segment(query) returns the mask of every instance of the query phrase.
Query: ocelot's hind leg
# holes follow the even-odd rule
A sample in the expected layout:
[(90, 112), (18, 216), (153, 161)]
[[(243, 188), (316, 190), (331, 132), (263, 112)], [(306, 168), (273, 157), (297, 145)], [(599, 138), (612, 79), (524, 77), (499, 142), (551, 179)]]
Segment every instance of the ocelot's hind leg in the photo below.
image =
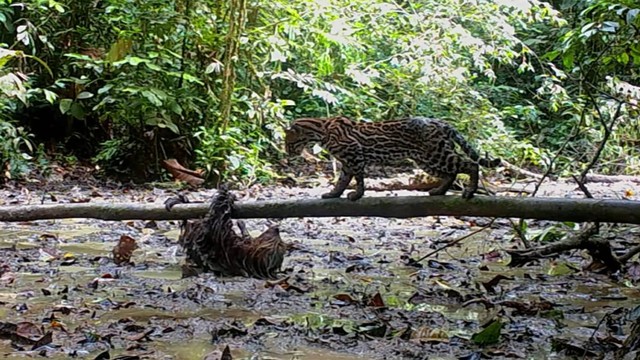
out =
[(321, 195), (322, 199), (336, 198), (340, 197), (344, 192), (348, 186), (350, 182), (354, 175), (349, 171), (342, 168), (339, 179), (332, 190), (329, 192)]
[(364, 182), (364, 174), (360, 173), (356, 173), (355, 177), (356, 181), (356, 190), (349, 193), (348, 194), (348, 199), (354, 201), (358, 200), (363, 197), (365, 189)]
[(356, 187), (355, 191), (348, 193), (348, 199), (352, 201), (356, 201), (363, 197), (365, 190), (364, 178), (365, 174), (365, 169), (364, 160), (362, 157), (358, 157), (353, 165), (349, 167), (354, 176), (356, 180)]

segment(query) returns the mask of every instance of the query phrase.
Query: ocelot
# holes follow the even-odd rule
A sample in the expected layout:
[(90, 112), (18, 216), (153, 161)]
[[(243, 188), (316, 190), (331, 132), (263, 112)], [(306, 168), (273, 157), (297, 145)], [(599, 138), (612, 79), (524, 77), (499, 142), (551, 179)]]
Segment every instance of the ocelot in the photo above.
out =
[[(443, 195), (450, 189), (458, 173), (468, 174), (471, 179), (461, 195), (466, 199), (472, 198), (478, 187), (479, 175), (479, 165), (490, 168), (496, 167), (501, 163), (500, 159), (481, 158), (457, 130), (447, 123), (436, 119), (424, 117), (411, 117), (388, 121), (371, 123), (355, 122), (346, 117), (340, 116), (331, 118), (297, 118), (286, 131), (285, 140), (286, 151), (290, 155), (299, 155), (306, 146), (318, 143), (342, 164), (342, 168), (339, 180), (331, 191), (322, 195), (322, 198), (335, 198), (341, 196), (349, 184), (352, 178), (356, 178), (356, 190), (348, 194), (348, 198), (354, 201), (360, 199), (364, 194), (365, 167), (369, 165), (390, 165), (400, 163), (408, 158), (415, 161), (425, 172), (442, 180), (441, 185), (430, 191), (430, 195)], [(470, 160), (460, 155), (456, 150), (457, 143)]]

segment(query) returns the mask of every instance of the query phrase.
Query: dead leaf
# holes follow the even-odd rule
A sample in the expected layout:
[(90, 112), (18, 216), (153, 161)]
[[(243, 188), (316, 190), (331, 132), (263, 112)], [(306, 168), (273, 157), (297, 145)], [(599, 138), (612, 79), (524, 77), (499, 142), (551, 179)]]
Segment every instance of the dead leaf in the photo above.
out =
[(169, 171), (174, 178), (195, 187), (203, 184), (204, 180), (202, 177), (202, 171), (196, 171), (188, 169), (179, 164), (176, 159), (168, 159), (163, 161), (163, 167), (168, 171)]
[(15, 333), (20, 336), (30, 339), (35, 340), (41, 338), (43, 335), (41, 328), (37, 325), (31, 322), (20, 322), (16, 324), (16, 328)]
[(445, 343), (449, 343), (449, 336), (447, 332), (442, 329), (438, 329), (430, 328), (426, 326), (421, 326), (411, 334), (411, 340), (415, 342), (428, 343), (426, 342)]
[(141, 341), (145, 339), (147, 340), (151, 340), (147, 337), (156, 329), (152, 328), (148, 330), (137, 334), (133, 335), (127, 337), (127, 340), (134, 341)]
[(339, 301), (345, 303), (345, 305), (347, 305), (357, 303), (357, 301), (353, 299), (350, 295), (346, 294), (338, 294), (334, 295), (334, 298)]
[(495, 293), (495, 288), (501, 280), (513, 280), (513, 278), (511, 277), (505, 276), (501, 274), (499, 274), (490, 280), (486, 282), (481, 282), (481, 283), (486, 290), (490, 293)]
[(629, 198), (633, 197), (635, 194), (635, 192), (631, 189), (626, 189), (624, 193), (623, 197), (628, 199)]
[(43, 346), (50, 344), (52, 341), (52, 333), (53, 332), (49, 331), (37, 341), (33, 344), (32, 349), (33, 350), (37, 349)]
[(57, 240), (58, 238), (59, 237), (55, 234), (44, 233), (39, 236), (39, 239), (43, 241), (46, 240)]
[(385, 306), (384, 302), (379, 292), (378, 292), (368, 301), (367, 306), (380, 308)]
[(132, 255), (135, 250), (138, 249), (138, 245), (134, 239), (126, 235), (122, 235), (118, 243), (114, 248), (112, 252), (113, 256), (114, 263), (117, 265), (125, 264), (129, 264)]
[(230, 349), (228, 345), (226, 345), (222, 353), (220, 360), (231, 360), (233, 359), (231, 353), (230, 354)]

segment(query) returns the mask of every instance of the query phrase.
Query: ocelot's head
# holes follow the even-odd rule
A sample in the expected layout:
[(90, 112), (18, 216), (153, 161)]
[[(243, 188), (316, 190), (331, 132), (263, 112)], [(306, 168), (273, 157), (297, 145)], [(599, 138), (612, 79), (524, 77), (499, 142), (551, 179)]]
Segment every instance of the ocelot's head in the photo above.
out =
[(325, 128), (327, 119), (311, 118), (300, 118), (293, 121), (289, 129), (285, 129), (285, 146), (287, 154), (292, 155), (299, 155), (306, 146), (308, 145), (322, 142), (326, 135), (326, 128)]

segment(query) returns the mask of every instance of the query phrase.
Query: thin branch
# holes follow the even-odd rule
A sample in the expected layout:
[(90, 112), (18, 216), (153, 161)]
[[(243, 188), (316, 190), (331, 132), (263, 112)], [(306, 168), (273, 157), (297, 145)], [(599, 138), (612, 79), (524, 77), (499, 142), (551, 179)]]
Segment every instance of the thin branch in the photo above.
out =
[(581, 114), (579, 123), (574, 127), (573, 132), (565, 141), (561, 146), (561, 148), (557, 151), (555, 155), (551, 160), (546, 171), (537, 183), (530, 197), (534, 197), (537, 193), (543, 182), (547, 177), (551, 175), (553, 168), (554, 163), (564, 150), (568, 144), (574, 140), (579, 135), (581, 126), (583, 125), (586, 115), (586, 107), (583, 107)]
[(614, 126), (615, 122), (619, 116), (623, 103), (618, 103), (618, 106), (611, 120), (610, 125), (608, 125), (604, 119), (600, 109), (596, 102), (591, 93), (589, 93), (589, 97), (590, 97), (599, 115), (602, 124), (604, 128), (604, 136), (597, 149), (596, 152), (590, 162), (585, 169), (581, 172), (580, 177), (581, 182), (584, 182), (586, 175), (593, 167), (597, 162), (611, 134), (611, 130)]
[(456, 244), (491, 227), (494, 222), (495, 222), (496, 218), (493, 218), (488, 224), (479, 229), (465, 235), (442, 246), (430, 252), (423, 256), (419, 259), (414, 262), (418, 263), (421, 262), (427, 258), (439, 252)]

